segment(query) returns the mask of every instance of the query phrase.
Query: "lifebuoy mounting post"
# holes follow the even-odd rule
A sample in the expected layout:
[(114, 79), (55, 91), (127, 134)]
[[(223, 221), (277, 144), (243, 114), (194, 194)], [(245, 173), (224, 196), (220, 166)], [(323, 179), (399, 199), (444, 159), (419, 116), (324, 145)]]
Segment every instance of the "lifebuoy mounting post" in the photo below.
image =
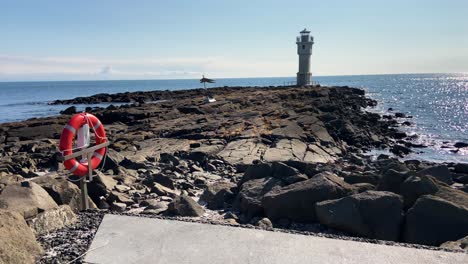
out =
[[(87, 183), (91, 181), (92, 181), (92, 171), (93, 173), (92, 163), (88, 161), (88, 176), (87, 174), (88, 179), (85, 178), (87, 177), (81, 177), (80, 181), (81, 197), (81, 206), (82, 210), (86, 210), (89, 209), (88, 196)], [(89, 161), (92, 159), (93, 154), (95, 150), (107, 147), (110, 144), (108, 140), (106, 142), (84, 149), (81, 150), (66, 156), (63, 156), (63, 161), (74, 159), (80, 156), (85, 157)]]
[[(61, 160), (63, 161), (66, 169), (67, 169), (73, 174), (80, 177), (81, 201), (81, 209), (85, 210), (89, 209), (87, 183), (92, 181), (93, 175), (93, 170), (96, 169), (105, 157), (107, 147), (110, 143), (107, 139), (105, 130), (98, 118), (91, 114), (85, 112), (74, 115), (64, 128), (61, 135), (59, 148), (62, 154)], [(88, 148), (90, 139), (89, 132), (90, 127), (93, 129), (96, 143), (97, 144)], [(78, 146), (73, 149), (73, 143), (76, 135), (78, 138)], [(81, 161), (76, 160), (77, 157), (81, 157)], [(76, 148), (79, 151), (73, 152)]]

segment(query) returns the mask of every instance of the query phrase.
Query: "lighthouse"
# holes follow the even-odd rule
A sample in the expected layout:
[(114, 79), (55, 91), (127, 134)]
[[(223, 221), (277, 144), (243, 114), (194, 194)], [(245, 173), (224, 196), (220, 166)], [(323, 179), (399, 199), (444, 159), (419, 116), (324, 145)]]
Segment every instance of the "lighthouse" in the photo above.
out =
[(309, 30), (305, 29), (300, 32), (300, 36), (297, 37), (296, 42), (297, 46), (297, 50), (299, 57), (299, 70), (297, 74), (297, 86), (311, 85), (311, 77), (312, 75), (310, 71), (310, 60), (312, 53), (312, 47), (314, 42)]

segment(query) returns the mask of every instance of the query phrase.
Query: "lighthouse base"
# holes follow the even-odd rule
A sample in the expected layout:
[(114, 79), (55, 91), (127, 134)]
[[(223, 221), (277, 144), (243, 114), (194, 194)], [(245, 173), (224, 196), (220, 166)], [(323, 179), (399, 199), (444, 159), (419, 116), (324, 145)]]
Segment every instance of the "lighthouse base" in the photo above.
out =
[(307, 86), (311, 85), (311, 80), (312, 74), (310, 72), (306, 73), (297, 72), (297, 86)]

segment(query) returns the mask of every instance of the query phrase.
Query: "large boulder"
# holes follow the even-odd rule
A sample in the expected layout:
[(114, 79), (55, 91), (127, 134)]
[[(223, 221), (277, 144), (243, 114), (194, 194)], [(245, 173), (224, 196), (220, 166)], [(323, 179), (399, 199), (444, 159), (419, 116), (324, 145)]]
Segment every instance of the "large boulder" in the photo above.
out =
[[(69, 205), (74, 212), (82, 211), (81, 204), (81, 192), (80, 188), (76, 185), (68, 181), (62, 177), (46, 176), (42, 176), (32, 180), (36, 183), (46, 190), (58, 205)], [(96, 206), (92, 200), (88, 196), (88, 203), (90, 208), (96, 208)]]
[(78, 219), (76, 215), (73, 211), (70, 206), (66, 205), (62, 205), (56, 208), (46, 211), (39, 214), (33, 219), (29, 223), (30, 226), (36, 234), (40, 234), (40, 235), (48, 233), (62, 228), (66, 226), (70, 226), (78, 221)]
[(393, 159), (383, 159), (377, 161), (381, 168), (381, 172), (384, 173), (391, 169), (395, 170), (393, 171), (404, 172), (408, 172), (409, 170), (406, 164), (402, 163), (397, 160)]
[(410, 208), (419, 197), (423, 195), (431, 194), (435, 194), (439, 189), (438, 182), (433, 178), (429, 176), (409, 176), (400, 186), (399, 193), (403, 196), (404, 200), (404, 208)]
[(303, 222), (313, 221), (317, 221), (315, 210), (315, 204), (321, 201), (340, 198), (353, 193), (354, 189), (351, 185), (345, 182), (335, 174), (328, 172), (322, 172), (308, 180), (295, 183), (282, 188), (274, 189), (268, 193), (263, 197), (262, 204), (266, 214), (270, 219), (275, 220), (283, 218), (288, 218), (292, 220)]
[(450, 172), (447, 166), (445, 165), (436, 165), (438, 166), (433, 166), (419, 171), (418, 170), (417, 175), (422, 176), (431, 176), (435, 178), (439, 181), (443, 182), (447, 184), (453, 184), (453, 180)]
[(438, 246), (444, 242), (457, 240), (468, 235), (468, 207), (462, 206), (433, 195), (424, 195), (417, 200), (412, 208), (407, 211), (403, 235), (403, 240), (408, 243), (424, 244), (425, 245)]
[(461, 206), (468, 208), (468, 194), (460, 190), (455, 189), (431, 176), (418, 176), (414, 175), (407, 178), (400, 186), (398, 193), (402, 195), (404, 199), (404, 204), (405, 208), (410, 208), (414, 203), (417, 199), (423, 195), (433, 195), (439, 197), (455, 204)]
[(330, 200), (317, 203), (316, 208), (316, 212), (319, 222), (327, 226), (348, 232), (356, 235), (385, 240), (397, 241), (400, 234), (400, 228), (403, 217), (403, 208), (402, 197), (396, 194), (390, 192), (372, 191), (367, 191), (362, 193), (356, 194), (336, 200)]
[(30, 218), (36, 216), (37, 214), (46, 210), (52, 209), (57, 207), (57, 204), (44, 189), (37, 184), (33, 182), (22, 182), (18, 184), (9, 185), (5, 187), (0, 195), (0, 208), (9, 210), (17, 212), (25, 218)]
[(255, 179), (271, 177), (273, 171), (271, 163), (258, 163), (260, 164), (255, 164), (248, 167), (244, 173), (244, 174), (241, 180), (241, 183), (251, 180)]
[(241, 186), (235, 202), (235, 207), (236, 207), (249, 218), (256, 216), (262, 216), (264, 213), (262, 205), (262, 199), (264, 195), (270, 191), (275, 189), (279, 189), (283, 185), (282, 181), (272, 177), (263, 178), (250, 180), (246, 182)]
[(38, 242), (37, 242), (33, 232), (24, 219), (23, 216), (15, 212), (10, 211), (0, 210), (0, 263), (35, 263), (42, 254), (42, 249)]
[(198, 203), (188, 196), (184, 195), (180, 195), (182, 196), (177, 196), (168, 206), (168, 212), (175, 215), (186, 216), (199, 217), (203, 215), (204, 213), (204, 209)]
[(296, 168), (289, 166), (282, 162), (274, 162), (270, 163), (262, 163), (256, 164), (249, 166), (245, 172), (241, 182), (242, 183), (249, 180), (262, 178), (271, 177), (281, 180), (286, 184), (290, 184), (309, 179), (307, 177), (307, 176), (299, 172)]
[(309, 179), (306, 175), (302, 174), (295, 168), (289, 166), (281, 162), (274, 162), (272, 165), (272, 177), (276, 178), (281, 180), (287, 184), (290, 184)]
[(380, 180), (381, 176), (375, 173), (371, 172), (366, 172), (364, 173), (351, 173), (348, 175), (344, 176), (344, 180), (348, 183), (352, 184), (361, 183), (368, 183), (374, 185), (378, 184)]
[(408, 172), (397, 171), (393, 169), (389, 169), (384, 173), (377, 186), (377, 190), (382, 191), (388, 191), (396, 193), (398, 193), (400, 188), (400, 185), (410, 176)]
[(208, 208), (214, 210), (220, 209), (224, 208), (226, 203), (232, 203), (234, 197), (234, 193), (237, 188), (237, 185), (231, 182), (223, 181), (219, 181), (212, 184), (208, 185), (202, 194), (200, 198), (201, 201), (206, 202)]

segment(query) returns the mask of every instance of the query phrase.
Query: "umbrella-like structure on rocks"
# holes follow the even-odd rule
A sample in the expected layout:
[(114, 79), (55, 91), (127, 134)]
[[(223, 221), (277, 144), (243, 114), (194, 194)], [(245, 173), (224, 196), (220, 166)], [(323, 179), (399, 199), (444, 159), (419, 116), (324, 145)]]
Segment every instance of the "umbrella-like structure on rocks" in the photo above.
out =
[[(203, 75), (201, 80), (200, 78), (200, 83), (203, 83), (204, 84), (204, 88), (206, 91), (206, 83), (215, 83), (215, 80), (207, 78), (206, 79), (204, 75)], [(207, 95), (206, 102), (208, 103), (215, 102), (216, 100), (215, 98), (211, 96), (207, 93)]]

